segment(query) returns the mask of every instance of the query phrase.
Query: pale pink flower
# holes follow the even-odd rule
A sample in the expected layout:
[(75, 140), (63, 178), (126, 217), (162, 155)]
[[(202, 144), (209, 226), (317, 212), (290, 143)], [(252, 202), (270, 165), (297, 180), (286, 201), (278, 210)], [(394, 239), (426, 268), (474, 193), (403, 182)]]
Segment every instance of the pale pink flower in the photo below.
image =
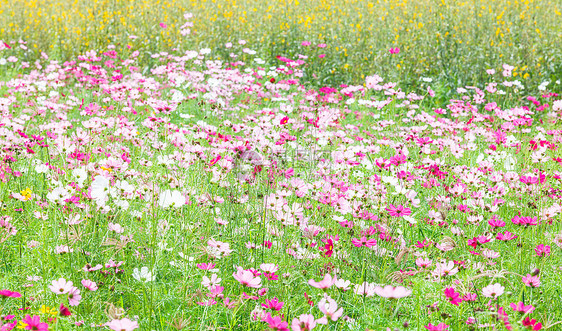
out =
[(77, 287), (72, 287), (69, 292), (68, 294), (69, 304), (71, 306), (78, 306), (82, 297), (81, 298), (80, 291)]
[(376, 286), (374, 290), (376, 294), (382, 297), (390, 299), (398, 299), (410, 296), (412, 293), (412, 291), (402, 286), (398, 286), (396, 287), (389, 285), (387, 285), (383, 288), (379, 286)]
[(73, 282), (72, 281), (68, 281), (68, 282), (63, 278), (59, 278), (58, 280), (54, 280), (50, 286), (49, 285), (49, 289), (56, 294), (64, 294), (69, 293), (73, 286)]
[(131, 331), (135, 329), (139, 328), (138, 322), (130, 320), (131, 319), (125, 318), (124, 319), (118, 320), (117, 319), (113, 320), (112, 321), (105, 324), (108, 327), (112, 330), (117, 331)]
[(98, 288), (97, 284), (94, 282), (90, 280), (85, 279), (81, 281), (82, 285), (90, 291), (96, 291)]
[(496, 298), (500, 296), (504, 293), (505, 288), (498, 283), (494, 283), (496, 284), (489, 285), (483, 288), (482, 291), (482, 295), (485, 297), (492, 298)]
[(328, 319), (335, 322), (342, 316), (343, 312), (343, 308), (338, 309), (338, 305), (336, 301), (329, 297), (325, 297), (319, 302), (318, 306), (321, 311), (326, 315), (316, 321), (319, 324), (324, 324), (324, 325), (328, 324)]
[(335, 281), (337, 280), (335, 276), (333, 278), (329, 273), (325, 274), (323, 280), (319, 282), (317, 282), (312, 279), (309, 280), (308, 283), (310, 286), (321, 289), (326, 289), (334, 285)]
[(313, 315), (309, 314), (301, 314), (298, 319), (294, 318), (291, 324), (291, 327), (293, 331), (306, 331), (311, 330), (316, 327), (316, 321)]
[(241, 267), (238, 267), (237, 272), (233, 273), (233, 277), (243, 285), (246, 286), (253, 288), (259, 288), (262, 286), (260, 277), (254, 277), (253, 273), (250, 271), (245, 270)]

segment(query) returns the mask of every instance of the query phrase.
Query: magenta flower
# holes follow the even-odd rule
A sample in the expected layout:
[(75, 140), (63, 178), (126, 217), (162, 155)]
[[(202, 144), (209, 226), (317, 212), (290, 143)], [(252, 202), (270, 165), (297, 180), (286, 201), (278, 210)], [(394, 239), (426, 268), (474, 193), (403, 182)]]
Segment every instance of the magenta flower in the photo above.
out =
[(266, 303), (265, 304), (261, 304), (261, 306), (267, 309), (271, 309), (277, 311), (281, 310), (284, 304), (284, 303), (279, 301), (275, 296), (274, 298), (270, 300), (266, 299), (265, 301)]
[(514, 303), (510, 303), (510, 306), (513, 310), (522, 314), (528, 314), (532, 313), (535, 309), (532, 305), (525, 306), (523, 302), (520, 302), (516, 304)]
[(503, 241), (507, 241), (512, 240), (517, 238), (519, 236), (516, 236), (510, 232), (508, 231), (503, 232), (505, 233), (498, 233), (498, 235), (496, 237), (497, 240)]
[(426, 326), (423, 327), (427, 329), (427, 330), (434, 331), (447, 331), (449, 327), (450, 326), (444, 323), (440, 323), (437, 325), (433, 325), (430, 323)]
[(254, 274), (250, 271), (245, 270), (241, 267), (238, 267), (237, 273), (233, 273), (233, 277), (243, 285), (246, 286), (253, 288), (260, 288), (261, 286), (261, 278), (259, 277), (254, 277)]
[(400, 53), (400, 48), (396, 47), (397, 48), (391, 48), (389, 49), (389, 53), (393, 54), (397, 54)]
[(546, 257), (550, 255), (551, 251), (551, 247), (547, 245), (541, 244), (539, 244), (535, 249), (536, 254), (540, 257), (542, 256)]
[(310, 46), (311, 44), (312, 43), (308, 41), (304, 41), (300, 44), (303, 46)]
[(18, 292), (16, 292), (5, 289), (6, 290), (0, 290), (0, 297), (4, 299), (9, 297), (13, 298), (17, 298), (21, 297), (21, 294)]
[(281, 317), (277, 316), (273, 317), (270, 312), (268, 313), (265, 318), (264, 320), (268, 325), (269, 328), (273, 330), (280, 331), (290, 331), (288, 328), (288, 323), (284, 321)]
[(202, 270), (208, 270), (212, 269), (217, 265), (213, 263), (206, 264), (208, 263), (199, 263), (201, 264), (197, 264), (197, 267)]
[(168, 26), (164, 23), (161, 23), (159, 24), (161, 28), (166, 29), (167, 27)]
[(68, 307), (64, 306), (65, 305), (61, 303), (60, 307), (59, 308), (59, 314), (62, 316), (68, 316), (72, 315)]
[(361, 239), (353, 238), (352, 239), (352, 244), (356, 247), (362, 247), (363, 245), (367, 247), (371, 247), (376, 246), (377, 242), (376, 239), (367, 239), (364, 235)]
[(456, 292), (454, 288), (446, 288), (444, 291), (445, 296), (448, 298), (450, 303), (454, 305), (459, 306), (459, 303), (463, 301), (462, 300), (460, 297), (460, 294)]
[(22, 321), (25, 325), (24, 329), (26, 330), (43, 331), (48, 331), (48, 324), (46, 323), (42, 323), (40, 320), (40, 316), (35, 316), (31, 317), (30, 315), (26, 315), (22, 320)]
[(391, 204), (384, 210), (387, 210), (388, 211), (390, 216), (396, 217), (407, 216), (411, 215), (411, 209), (408, 208), (401, 205), (399, 205), (395, 206)]

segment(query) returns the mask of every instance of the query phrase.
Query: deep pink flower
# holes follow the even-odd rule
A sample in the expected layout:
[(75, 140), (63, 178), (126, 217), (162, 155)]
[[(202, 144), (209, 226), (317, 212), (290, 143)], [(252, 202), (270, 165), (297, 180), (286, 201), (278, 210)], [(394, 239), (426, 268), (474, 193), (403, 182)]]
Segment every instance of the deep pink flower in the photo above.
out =
[(367, 247), (371, 247), (376, 246), (377, 242), (376, 239), (367, 239), (364, 235), (361, 239), (353, 238), (352, 239), (352, 244), (356, 247), (362, 247), (363, 245)]
[(390, 216), (396, 217), (407, 216), (411, 215), (411, 209), (408, 208), (401, 205), (399, 205), (395, 206), (391, 204), (384, 210), (387, 210), (388, 211)]
[(265, 304), (261, 304), (261, 306), (267, 309), (271, 309), (277, 311), (281, 310), (284, 304), (284, 302), (281, 302), (275, 297), (270, 300), (268, 299), (265, 300), (266, 303)]
[(68, 307), (64, 306), (65, 305), (61, 303), (60, 307), (59, 308), (59, 314), (62, 316), (70, 316), (72, 314), (69, 309)]
[(440, 323), (437, 325), (433, 325), (430, 323), (426, 326), (423, 327), (431, 331), (447, 331), (449, 327), (450, 326), (444, 323)]
[(21, 297), (21, 294), (18, 292), (16, 292), (5, 289), (6, 290), (0, 290), (0, 297), (5, 298), (11, 297), (12, 298), (17, 298)]
[(537, 323), (536, 319), (529, 319), (531, 318), (527, 316), (522, 322), (523, 325), (531, 330), (541, 330), (542, 328), (542, 323)]
[(166, 29), (167, 27), (168, 26), (164, 23), (161, 23), (159, 24), (161, 28)]
[(541, 244), (539, 244), (535, 249), (536, 254), (540, 257), (541, 256), (547, 257), (548, 256), (551, 254), (551, 247), (547, 245)]
[(208, 263), (199, 263), (201, 264), (197, 264), (197, 267), (202, 270), (209, 270), (215, 268), (216, 264), (212, 263), (206, 264)]
[(42, 323), (40, 320), (40, 316), (35, 316), (31, 317), (30, 315), (26, 315), (22, 320), (21, 322), (23, 322), (26, 326), (25, 325), (25, 330), (44, 331), (48, 331), (48, 324), (46, 323)]
[(514, 303), (510, 303), (510, 306), (513, 310), (522, 314), (528, 314), (532, 313), (535, 309), (532, 305), (525, 306), (523, 302), (520, 302), (516, 304)]
[(454, 288), (446, 288), (444, 291), (445, 296), (448, 298), (450, 303), (454, 305), (459, 306), (459, 303), (463, 301), (462, 300), (460, 297), (460, 294), (456, 292)]
[(289, 331), (288, 327), (288, 323), (284, 321), (281, 317), (277, 316), (273, 317), (269, 312), (266, 316), (264, 321), (267, 323), (269, 328), (273, 330), (280, 331)]

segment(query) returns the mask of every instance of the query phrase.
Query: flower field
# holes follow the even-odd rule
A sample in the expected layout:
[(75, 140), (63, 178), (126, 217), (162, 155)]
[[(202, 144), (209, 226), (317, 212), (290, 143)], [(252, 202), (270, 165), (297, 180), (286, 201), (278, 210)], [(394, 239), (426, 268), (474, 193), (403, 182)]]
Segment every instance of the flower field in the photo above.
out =
[[(229, 61), (232, 50), (224, 45), (241, 39), (250, 42), (247, 46), (268, 62), (275, 62), (275, 57), (301, 54), (309, 57), (304, 80), (318, 87), (340, 84), (361, 84), (370, 73), (376, 73), (407, 86), (416, 86), (420, 76), (432, 76), (443, 91), (450, 91), (465, 82), (486, 80), (485, 69), (500, 63), (508, 63), (516, 68), (512, 74), (535, 86), (546, 80), (555, 80), (562, 76), (562, 2), (554, 0), (493, 0), (489, 1), (435, 0), (215, 0), (101, 0), (81, 1), (59, 0), (0, 0), (0, 35), (2, 39), (30, 41), (21, 60), (33, 63), (44, 52), (61, 60), (70, 60), (92, 49), (103, 49), (114, 44), (120, 54), (130, 47), (140, 51), (140, 64), (151, 67), (159, 63), (151, 58), (151, 54), (174, 49), (189, 49), (193, 46), (211, 49), (213, 57)], [(183, 12), (194, 13), (193, 26), (189, 27), (191, 38), (185, 39)], [(326, 49), (302, 46), (301, 41), (310, 41), (313, 45), (326, 44)], [(245, 53), (235, 52), (238, 60), (247, 61), (253, 58)], [(398, 57), (390, 54), (386, 50), (398, 47), (401, 51)]]
[[(0, 20), (21, 19), (17, 25), (2, 24), (0, 50), (0, 330), (491, 330), (562, 330), (562, 94), (559, 55), (555, 51), (561, 29), (554, 22), (560, 10), (554, 2), (514, 1), (499, 15), (500, 1), (452, 6), (444, 2), (345, 2), (283, 2), (240, 13), (255, 2), (155, 2), (91, 1), (108, 8), (94, 13), (87, 2), (69, 2), (59, 11), (56, 2), (13, 1), (0, 9)], [(433, 65), (420, 60), (416, 45), (429, 52), (434, 46), (424, 41), (434, 20), (427, 18), (399, 24), (403, 14), (416, 16), (433, 8), (438, 15), (490, 15), (522, 20), (491, 39), (506, 52), (474, 59), (458, 41), (464, 60), (447, 53)], [(350, 16), (369, 11), (385, 17), (383, 30), (402, 25), (406, 30), (399, 36), (374, 35), (373, 52), (379, 61), (363, 62), (371, 48), (357, 45), (349, 29), (320, 32), (340, 23), (318, 15), (336, 9)], [(550, 42), (532, 41), (536, 53), (518, 53), (510, 43), (524, 39), (517, 29), (530, 33), (529, 22), (544, 14), (539, 33)], [(300, 28), (265, 29), (258, 15), (271, 15), (274, 22), (284, 9)], [(348, 67), (331, 67), (330, 62), (343, 60), (341, 48), (350, 42)], [(316, 15), (309, 23), (299, 21), (300, 5)], [(480, 42), (486, 35), (467, 32), (462, 42)], [(286, 49), (274, 38), (288, 38)], [(436, 66), (457, 71), (452, 75)]]

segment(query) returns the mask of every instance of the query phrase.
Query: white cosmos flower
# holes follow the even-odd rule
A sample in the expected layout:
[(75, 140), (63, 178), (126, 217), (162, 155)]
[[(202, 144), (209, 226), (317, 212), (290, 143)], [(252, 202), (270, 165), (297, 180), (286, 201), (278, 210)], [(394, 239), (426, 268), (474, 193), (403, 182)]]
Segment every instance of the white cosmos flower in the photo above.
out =
[(83, 186), (83, 185), (87, 178), (87, 173), (84, 167), (79, 167), (81, 168), (77, 168), (72, 171), (72, 175), (76, 180), (79, 186)]
[(174, 191), (166, 190), (160, 194), (158, 202), (159, 206), (163, 208), (167, 208), (171, 206), (175, 208), (179, 208), (185, 204), (185, 199), (183, 195), (179, 191), (175, 190)]
[(91, 190), (91, 196), (94, 201), (99, 205), (97, 206), (103, 206), (107, 202), (109, 190), (110, 182), (109, 178), (99, 175), (94, 178), (92, 183)]
[(133, 269), (133, 275), (132, 273), (133, 278), (139, 281), (147, 282), (155, 280), (155, 276), (153, 274), (154, 269), (151, 273), (147, 267), (141, 267), (140, 272), (138, 268)]

